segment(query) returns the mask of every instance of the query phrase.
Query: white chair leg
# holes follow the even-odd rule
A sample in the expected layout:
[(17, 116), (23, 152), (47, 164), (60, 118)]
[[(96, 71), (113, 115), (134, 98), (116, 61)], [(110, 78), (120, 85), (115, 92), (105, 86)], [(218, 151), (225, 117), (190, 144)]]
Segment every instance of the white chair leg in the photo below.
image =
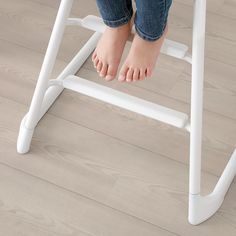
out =
[(191, 194), (200, 194), (201, 165), (201, 156), (202, 134), (202, 124), (203, 102), (204, 62), (205, 33), (206, 2), (206, 0), (195, 0), (194, 11), (193, 28), (192, 51), (192, 77), (191, 100), (191, 117), (190, 140), (190, 184), (189, 186)]
[(17, 144), (17, 151), (20, 153), (25, 153), (29, 151), (31, 140), (37, 123), (45, 93), (48, 86), (48, 82), (52, 72), (61, 42), (68, 17), (72, 8), (73, 0), (62, 0), (60, 6), (52, 33), (46, 53), (34, 93), (29, 111), (23, 119), (21, 123)]
[(189, 214), (188, 219), (191, 224), (196, 225), (206, 220), (216, 212), (221, 205), (224, 199), (224, 197), (236, 173), (236, 148), (224, 171), (212, 193), (206, 196), (201, 196), (201, 166), (202, 124), (203, 100), (204, 63), (205, 32), (206, 14), (206, 0), (195, 0), (194, 6), (193, 29), (192, 63), (192, 78), (191, 101), (191, 117), (190, 140), (190, 155), (189, 188)]

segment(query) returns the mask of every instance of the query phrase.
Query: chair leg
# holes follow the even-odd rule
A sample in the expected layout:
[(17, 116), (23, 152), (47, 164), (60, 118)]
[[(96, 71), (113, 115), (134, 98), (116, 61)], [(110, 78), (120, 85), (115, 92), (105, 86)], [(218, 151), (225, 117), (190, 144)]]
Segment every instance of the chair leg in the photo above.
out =
[(191, 224), (196, 225), (206, 220), (214, 214), (218, 210), (222, 203), (230, 185), (233, 180), (236, 173), (236, 148), (234, 151), (216, 186), (212, 192), (206, 196), (201, 196), (201, 166), (202, 124), (203, 102), (204, 63), (205, 32), (206, 14), (206, 0), (195, 0), (194, 7), (193, 30), (192, 62), (192, 78), (191, 101), (191, 116), (190, 139), (190, 158), (189, 181), (189, 214), (188, 219)]
[(195, 0), (194, 11), (193, 29), (192, 54), (192, 77), (191, 100), (191, 117), (190, 140), (190, 184), (189, 186), (191, 194), (200, 194), (201, 165), (201, 155), (202, 133), (202, 124), (203, 102), (203, 92), (204, 70), (204, 58), (205, 36), (205, 28), (206, 6), (206, 0)]
[(51, 75), (55, 62), (64, 32), (65, 27), (70, 13), (72, 8), (73, 0), (62, 0), (59, 9), (54, 26), (49, 43), (43, 63), (39, 76), (35, 90), (30, 107), (29, 111), (22, 121), (21, 124), (17, 144), (17, 151), (20, 153), (25, 153), (29, 151), (31, 141), (35, 128), (37, 124), (42, 104), (48, 84), (49, 79)]

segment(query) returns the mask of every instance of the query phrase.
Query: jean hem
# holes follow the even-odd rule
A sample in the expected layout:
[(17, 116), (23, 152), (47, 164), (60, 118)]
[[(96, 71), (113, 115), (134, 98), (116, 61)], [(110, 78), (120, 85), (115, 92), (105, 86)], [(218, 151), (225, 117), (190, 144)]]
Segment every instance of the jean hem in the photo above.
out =
[(155, 41), (156, 41), (162, 37), (164, 33), (165, 29), (167, 25), (167, 20), (166, 23), (165, 23), (161, 33), (157, 36), (151, 36), (146, 34), (140, 30), (136, 24), (135, 25), (135, 29), (137, 34), (143, 39), (147, 41), (152, 41), (150, 42)]
[(110, 27), (114, 27), (113, 28), (121, 26), (128, 23), (131, 19), (133, 15), (133, 10), (131, 9), (126, 16), (123, 17), (117, 20), (107, 20), (103, 19), (103, 21), (105, 24), (106, 25)]

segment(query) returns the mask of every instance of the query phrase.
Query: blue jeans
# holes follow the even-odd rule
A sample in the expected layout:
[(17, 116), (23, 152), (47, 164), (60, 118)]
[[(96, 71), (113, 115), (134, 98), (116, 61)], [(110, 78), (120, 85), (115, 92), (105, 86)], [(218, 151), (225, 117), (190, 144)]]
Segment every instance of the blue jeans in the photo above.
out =
[[(136, 10), (134, 18), (135, 29), (138, 35), (145, 40), (150, 41), (155, 41), (161, 37), (165, 29), (167, 22), (169, 10), (173, 0), (136, 0)], [(125, 24), (129, 22), (133, 15), (132, 0), (96, 0), (98, 8), (105, 24), (110, 27), (117, 27)]]

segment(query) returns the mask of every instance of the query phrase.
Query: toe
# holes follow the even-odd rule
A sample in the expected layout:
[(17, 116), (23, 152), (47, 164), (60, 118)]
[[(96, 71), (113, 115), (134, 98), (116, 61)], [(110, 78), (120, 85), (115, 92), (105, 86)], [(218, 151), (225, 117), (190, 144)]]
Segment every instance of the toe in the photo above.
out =
[(145, 78), (145, 70), (146, 69), (142, 68), (140, 70), (139, 76), (139, 80), (144, 80)]
[(100, 76), (103, 77), (105, 77), (107, 73), (108, 65), (107, 63), (103, 63), (103, 66), (100, 72)]
[(102, 68), (103, 64), (101, 60), (100, 59), (97, 65), (97, 71), (99, 74)]
[(133, 81), (138, 81), (139, 79), (139, 75), (140, 71), (139, 68), (135, 68), (134, 70), (133, 77)]
[(108, 66), (106, 78), (107, 81), (113, 80), (115, 78), (117, 71), (117, 66), (115, 66), (111, 64), (111, 65)]
[(97, 55), (96, 51), (94, 51), (92, 55), (92, 61), (94, 61)]
[(131, 82), (133, 79), (133, 75), (134, 71), (133, 68), (129, 68), (129, 69), (127, 73), (126, 80), (127, 82)]
[(147, 77), (151, 77), (152, 73), (152, 71), (151, 67), (147, 67), (149, 68), (146, 68), (146, 75)]
[(98, 68), (97, 67), (99, 61), (99, 59), (96, 55), (96, 58), (94, 60), (94, 68)]
[(125, 81), (126, 80), (126, 76), (129, 69), (130, 68), (126, 65), (123, 65), (120, 72), (118, 80), (121, 82)]

